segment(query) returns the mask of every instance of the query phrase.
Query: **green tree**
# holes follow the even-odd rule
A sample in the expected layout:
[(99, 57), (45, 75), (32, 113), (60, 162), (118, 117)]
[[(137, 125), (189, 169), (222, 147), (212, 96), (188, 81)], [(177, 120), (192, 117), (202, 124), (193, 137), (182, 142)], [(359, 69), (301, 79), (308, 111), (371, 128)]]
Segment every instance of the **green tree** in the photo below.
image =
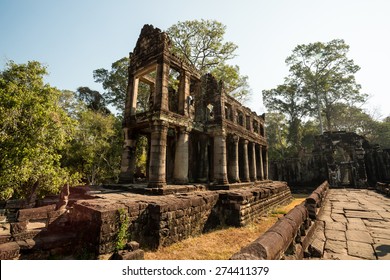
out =
[(103, 114), (111, 114), (110, 110), (106, 107), (106, 102), (103, 96), (98, 91), (92, 90), (88, 87), (79, 87), (76, 92), (77, 93), (76, 95), (78, 99), (86, 104), (87, 108), (92, 110), (96, 112), (100, 112)]
[(249, 99), (250, 89), (248, 82), (248, 77), (240, 75), (238, 66), (232, 66), (227, 64), (228, 61), (236, 56), (234, 52), (239, 47), (231, 42), (224, 42), (224, 35), (226, 30), (226, 26), (219, 22), (214, 20), (202, 20), (189, 21), (179, 22), (166, 29), (172, 41), (172, 51), (180, 57), (187, 61), (203, 75), (209, 73), (213, 74), (217, 80), (221, 80), (224, 82), (226, 91), (241, 102)]
[(225, 89), (228, 93), (240, 102), (248, 101), (251, 95), (251, 91), (248, 80), (248, 76), (240, 75), (239, 65), (233, 66), (225, 64), (222, 64), (212, 70), (211, 73), (218, 81), (223, 81)]
[(301, 149), (302, 133), (302, 118), (308, 114), (308, 107), (307, 102), (304, 97), (302, 86), (286, 79), (285, 84), (277, 86), (275, 89), (267, 90), (262, 91), (264, 103), (268, 110), (286, 115), (287, 120), (288, 130), (287, 141), (291, 146), (290, 150), (293, 155), (297, 155)]
[(77, 123), (73, 139), (69, 142), (63, 158), (63, 165), (75, 172), (80, 174), (85, 182), (92, 185), (100, 184), (106, 181), (116, 181), (120, 167), (120, 157), (122, 140), (121, 133), (121, 120), (110, 114), (106, 114), (101, 112), (92, 110), (83, 106), (77, 113)]
[(354, 74), (361, 68), (355, 64), (353, 60), (347, 57), (349, 47), (343, 40), (337, 39), (326, 43), (318, 42), (305, 45), (298, 45), (293, 51), (292, 55), (286, 59), (286, 63), (290, 68), (291, 77), (297, 83), (302, 84), (306, 95), (306, 99), (309, 101), (310, 107), (317, 109), (313, 113), (317, 115), (320, 125), (321, 135), (323, 132), (323, 126), (322, 115), (324, 114), (326, 121), (327, 131), (333, 130), (334, 108), (335, 104), (342, 103), (353, 105), (365, 102), (367, 95), (359, 92), (361, 87), (358, 83), (357, 85)]
[(384, 148), (390, 149), (390, 116), (382, 120), (383, 121), (378, 121), (373, 124), (373, 132), (369, 138), (368, 139), (371, 143), (375, 143), (380, 145), (383, 149)]
[(74, 123), (60, 106), (60, 91), (44, 83), (43, 77), (47, 74), (46, 68), (36, 61), (31, 61), (26, 64), (19, 64), (9, 61), (4, 70), (0, 72), (0, 194), (0, 198), (5, 199), (12, 197), (19, 198), (26, 198), (29, 202), (33, 201), (36, 195), (41, 196), (48, 193), (57, 193), (62, 186), (71, 180), (69, 172), (65, 169), (61, 168), (60, 163), (61, 156), (60, 152), (73, 135)]
[(231, 42), (222, 43), (226, 28), (223, 24), (217, 21), (203, 20), (196, 20), (180, 22), (177, 23), (168, 28), (167, 31), (173, 43), (172, 50), (191, 64), (203, 74), (209, 73), (218, 66), (235, 57), (234, 53), (238, 46)]
[[(125, 108), (126, 97), (127, 93), (128, 71), (128, 67), (130, 63), (129, 58), (124, 57), (112, 63), (110, 71), (103, 68), (98, 69), (93, 71), (93, 75), (95, 82), (102, 83), (103, 89), (106, 91), (101, 95), (103, 101), (102, 105), (106, 106), (106, 103), (111, 105), (118, 111), (118, 115), (122, 116)], [(147, 85), (141, 82), (138, 89), (138, 102), (137, 110), (142, 111), (148, 111), (150, 90)]]
[(288, 149), (288, 144), (287, 140), (288, 132), (288, 126), (287, 121), (284, 114), (278, 113), (274, 113), (270, 112), (272, 113), (267, 113), (266, 117), (266, 121), (267, 139), (269, 146), (269, 159), (274, 160), (284, 159), (289, 154)]
[(124, 111), (125, 104), (127, 91), (128, 73), (129, 62), (129, 58), (124, 57), (111, 64), (111, 69), (109, 70), (103, 68), (97, 69), (93, 71), (93, 75), (95, 82), (102, 83), (103, 89), (106, 91), (102, 94), (107, 103), (113, 106), (117, 109), (120, 114)]
[(340, 103), (336, 103), (333, 107), (333, 112), (334, 114), (332, 127), (336, 130), (344, 130), (350, 132), (354, 132), (369, 139), (375, 134), (375, 130), (376, 122), (373, 118), (362, 109), (355, 106), (350, 106), (346, 104)]

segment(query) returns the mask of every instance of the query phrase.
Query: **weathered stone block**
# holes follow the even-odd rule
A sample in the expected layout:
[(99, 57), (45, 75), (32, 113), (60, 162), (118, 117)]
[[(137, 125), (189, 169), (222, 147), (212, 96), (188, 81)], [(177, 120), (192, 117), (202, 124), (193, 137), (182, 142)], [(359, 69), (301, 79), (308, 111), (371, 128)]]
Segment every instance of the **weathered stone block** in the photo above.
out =
[(51, 212), (55, 210), (56, 205), (54, 204), (50, 205), (36, 208), (22, 209), (18, 210), (18, 221), (27, 221), (31, 219), (43, 219), (48, 217), (48, 212)]
[(27, 230), (27, 226), (28, 222), (26, 221), (24, 221), (22, 222), (11, 223), (10, 226), (10, 231), (11, 235), (19, 234), (26, 231)]
[(19, 245), (15, 242), (10, 242), (8, 243), (0, 244), (0, 260), (9, 260), (16, 259), (19, 255), (20, 249)]

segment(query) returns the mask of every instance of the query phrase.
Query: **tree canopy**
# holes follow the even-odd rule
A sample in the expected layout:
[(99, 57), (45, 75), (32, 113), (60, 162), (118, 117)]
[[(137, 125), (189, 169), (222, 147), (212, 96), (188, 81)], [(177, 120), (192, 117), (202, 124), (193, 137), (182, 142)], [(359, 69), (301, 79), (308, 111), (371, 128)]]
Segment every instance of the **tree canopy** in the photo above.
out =
[(26, 64), (16, 64), (10, 60), (0, 75), (0, 188), (0, 198), (8, 198), (13, 196), (26, 198), (31, 201), (36, 194), (41, 195), (46, 193), (59, 191), (62, 185), (72, 180), (68, 171), (60, 167), (61, 156), (60, 152), (64, 147), (67, 141), (72, 137), (74, 129), (74, 123), (60, 106), (60, 91), (44, 83), (43, 77), (47, 74), (46, 68), (36, 61), (31, 61)]
[(337, 39), (326, 43), (320, 42), (299, 45), (293, 49), (292, 54), (286, 58), (286, 64), (289, 68), (289, 73), (282, 84), (272, 89), (263, 91), (263, 101), (269, 111), (282, 114), (286, 117), (285, 124), (287, 123), (286, 146), (291, 156), (296, 156), (302, 148), (309, 143), (315, 130), (313, 124), (317, 123), (319, 125), (317, 133), (322, 134), (325, 126), (327, 131), (340, 130), (353, 131), (369, 138), (373, 134), (372, 130), (375, 121), (359, 107), (367, 100), (367, 95), (360, 92), (361, 86), (356, 82), (355, 74), (360, 68), (348, 56), (349, 46), (342, 40)]
[(333, 116), (334, 118), (333, 108), (336, 103), (345, 103), (351, 105), (363, 104), (366, 101), (367, 95), (360, 92), (361, 86), (356, 82), (354, 74), (361, 68), (355, 64), (353, 60), (347, 57), (349, 47), (342, 39), (336, 39), (326, 43), (318, 42), (305, 45), (306, 44), (299, 45), (295, 48), (290, 56), (286, 59), (286, 63), (289, 67), (290, 77), (288, 78), (302, 85), (306, 99), (310, 108), (315, 108), (311, 114), (316, 114), (320, 124), (321, 134), (323, 130), (322, 114), (325, 116), (327, 131), (333, 130)]
[(250, 88), (248, 82), (248, 77), (240, 75), (238, 66), (229, 65), (228, 61), (236, 57), (235, 51), (239, 47), (232, 42), (224, 42), (224, 37), (226, 30), (226, 26), (215, 20), (205, 20), (195, 20), (179, 22), (168, 28), (167, 31), (173, 43), (172, 50), (180, 57), (187, 61), (203, 74), (211, 73), (218, 80), (223, 80), (227, 92), (240, 101), (244, 101), (248, 99), (250, 94)]
[(124, 57), (112, 63), (110, 70), (102, 68), (94, 70), (93, 75), (95, 82), (101, 83), (105, 91), (102, 96), (104, 98), (105, 102), (115, 107), (120, 113), (124, 111), (127, 89), (129, 58)]

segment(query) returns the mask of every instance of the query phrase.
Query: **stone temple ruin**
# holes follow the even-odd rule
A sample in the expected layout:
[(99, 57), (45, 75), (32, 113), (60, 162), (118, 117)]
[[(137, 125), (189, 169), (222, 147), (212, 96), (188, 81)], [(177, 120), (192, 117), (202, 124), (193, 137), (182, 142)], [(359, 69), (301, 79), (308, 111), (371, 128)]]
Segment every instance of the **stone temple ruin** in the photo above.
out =
[[(8, 201), (1, 204), (9, 223), (0, 230), (0, 259), (30, 258), (48, 258), (54, 255), (76, 255), (80, 252), (87, 252), (97, 258), (113, 258), (113, 253), (123, 248), (123, 242), (132, 241), (126, 248), (130, 251), (115, 258), (142, 258), (142, 251), (138, 247), (154, 249), (224, 226), (244, 226), (257, 219), (275, 206), (289, 202), (291, 198), (290, 188), (283, 182), (268, 181), (268, 155), (263, 116), (259, 116), (227, 94), (222, 84), (209, 74), (203, 76), (193, 67), (173, 54), (170, 48), (170, 40), (167, 34), (150, 25), (145, 25), (130, 58), (128, 89), (123, 126), (124, 134), (124, 143), (119, 184), (95, 188), (83, 187), (64, 189), (59, 203), (57, 197), (49, 197), (37, 202), (34, 208), (24, 209), (22, 201)], [(137, 143), (142, 137), (147, 142), (145, 179), (139, 182), (136, 167)]]
[[(63, 257), (83, 259), (143, 259), (144, 249), (156, 249), (225, 226), (241, 227), (249, 224), (278, 205), (288, 203), (292, 197), (286, 181), (294, 187), (303, 184), (311, 187), (318, 186), (303, 203), (295, 207), (257, 239), (232, 255), (230, 259), (301, 259), (309, 257), (322, 257), (325, 245), (324, 222), (342, 218), (339, 213), (345, 210), (349, 216), (371, 218), (373, 214), (356, 205), (356, 193), (351, 195), (354, 202), (344, 209), (345, 197), (334, 210), (326, 201), (329, 187), (350, 187), (361, 188), (376, 185), (377, 191), (390, 197), (390, 152), (370, 144), (363, 138), (353, 133), (339, 132), (326, 133), (317, 137), (314, 151), (297, 159), (286, 159), (282, 162), (272, 162), (268, 171), (268, 152), (264, 125), (265, 115), (259, 116), (228, 95), (221, 84), (211, 74), (201, 76), (195, 68), (172, 54), (168, 35), (150, 25), (145, 25), (130, 58), (128, 89), (123, 126), (124, 143), (119, 184), (95, 187), (64, 187), (60, 195), (37, 200), (33, 208), (28, 208), (23, 200), (0, 201), (0, 259), (43, 259)], [(136, 165), (137, 143), (147, 141), (145, 180), (138, 180)], [(390, 211), (385, 210), (382, 221), (390, 223)], [(337, 215), (329, 211), (338, 210)], [(340, 230), (342, 236), (349, 236)]]
[[(128, 97), (126, 101), (124, 128), (125, 140), (120, 179), (120, 183), (134, 183), (136, 141), (141, 134), (148, 138), (148, 152), (146, 173), (148, 188), (163, 194), (167, 184), (207, 183), (212, 189), (227, 189), (234, 183), (254, 182), (268, 179), (268, 158), (263, 116), (258, 115), (242, 105), (224, 91), (223, 84), (218, 83), (212, 75), (201, 76), (190, 64), (174, 55), (170, 50), (170, 41), (167, 34), (146, 24), (142, 30), (134, 51), (130, 55), (129, 80)], [(147, 90), (147, 106), (142, 106), (139, 90)]]
[(287, 181), (290, 186), (310, 186), (317, 185), (325, 180), (329, 180), (331, 187), (348, 187), (361, 188), (374, 187), (377, 182), (390, 182), (390, 149), (381, 149), (379, 145), (371, 144), (363, 137), (352, 132), (339, 131), (337, 132), (326, 132), (322, 135), (316, 136), (315, 141), (315, 147), (312, 152), (301, 155), (297, 158), (287, 159), (270, 163), (270, 171), (272, 178), (276, 180)]

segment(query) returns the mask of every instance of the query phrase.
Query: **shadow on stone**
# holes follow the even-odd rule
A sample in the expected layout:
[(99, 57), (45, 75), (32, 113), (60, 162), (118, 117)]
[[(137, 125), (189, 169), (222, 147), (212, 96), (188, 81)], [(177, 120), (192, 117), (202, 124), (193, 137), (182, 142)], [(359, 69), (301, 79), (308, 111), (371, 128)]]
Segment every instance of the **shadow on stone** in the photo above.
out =
[(380, 245), (375, 248), (377, 256), (379, 257), (383, 257), (389, 254), (390, 254), (390, 245)]

